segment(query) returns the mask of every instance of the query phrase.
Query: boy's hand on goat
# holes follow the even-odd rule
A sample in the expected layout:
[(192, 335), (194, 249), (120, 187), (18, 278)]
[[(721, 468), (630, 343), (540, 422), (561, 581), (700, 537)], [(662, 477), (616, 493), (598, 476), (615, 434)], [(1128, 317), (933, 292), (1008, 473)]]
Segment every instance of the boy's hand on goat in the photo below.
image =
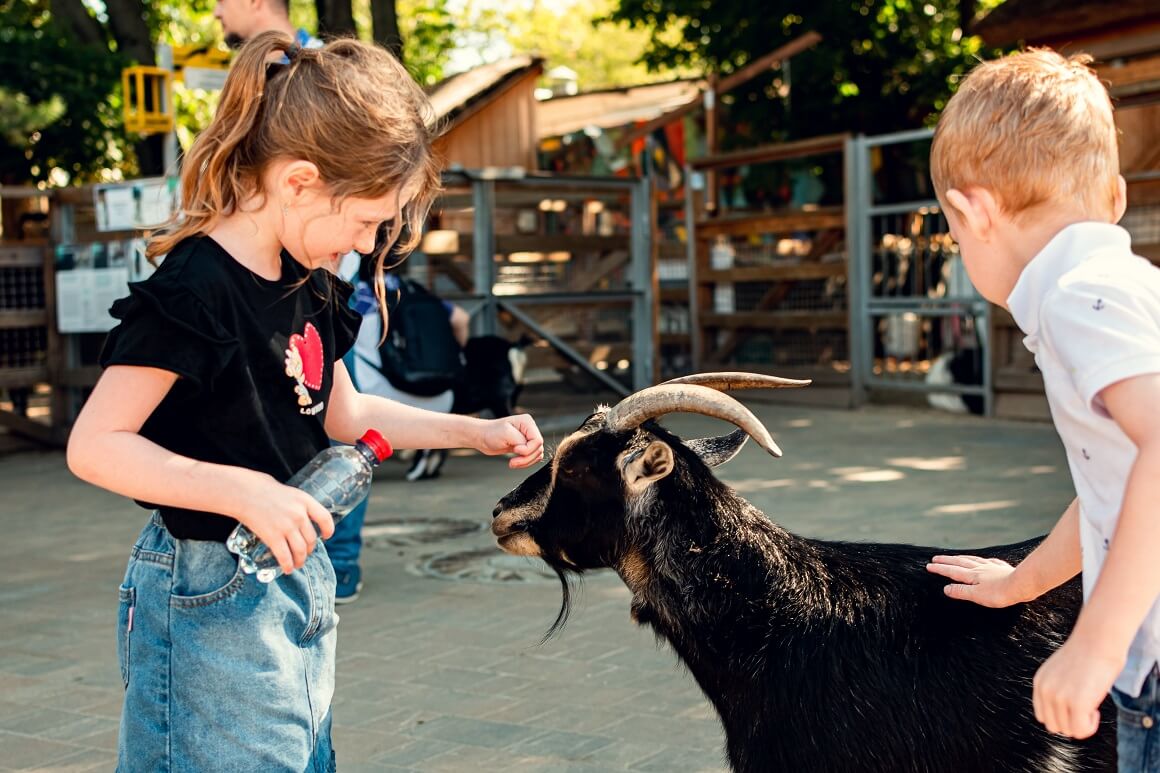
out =
[(1035, 716), (1049, 731), (1078, 739), (1088, 738), (1097, 731), (1100, 718), (1099, 707), (1123, 667), (1123, 658), (1110, 657), (1072, 638), (1047, 659), (1037, 672), (1033, 681), (1033, 700)]
[(1020, 597), (1013, 586), (1012, 577), (1015, 570), (1009, 563), (1000, 559), (963, 555), (946, 556), (937, 554), (926, 567), (929, 572), (943, 576), (954, 582), (944, 586), (944, 593), (951, 598), (967, 601), (993, 608), (1001, 608), (1026, 600)]
[(476, 449), (487, 455), (516, 454), (508, 463), (512, 469), (527, 467), (544, 459), (543, 438), (535, 422), (530, 415), (522, 414), (484, 422)]

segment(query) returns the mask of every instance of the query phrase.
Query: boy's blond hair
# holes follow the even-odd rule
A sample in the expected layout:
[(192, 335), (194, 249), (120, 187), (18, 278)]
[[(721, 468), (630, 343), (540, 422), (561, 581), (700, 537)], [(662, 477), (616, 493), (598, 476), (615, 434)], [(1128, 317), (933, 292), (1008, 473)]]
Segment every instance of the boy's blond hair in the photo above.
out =
[(964, 79), (940, 117), (931, 149), (931, 175), (940, 201), (947, 190), (978, 186), (991, 191), (1006, 214), (1015, 218), (1033, 208), (1052, 202), (1081, 203), (1085, 211), (1096, 217), (1110, 212), (1118, 189), (1119, 164), (1117, 138), (1108, 92), (1088, 65), (1093, 59), (1084, 53), (1066, 58), (1050, 49), (1033, 49), (977, 65)]

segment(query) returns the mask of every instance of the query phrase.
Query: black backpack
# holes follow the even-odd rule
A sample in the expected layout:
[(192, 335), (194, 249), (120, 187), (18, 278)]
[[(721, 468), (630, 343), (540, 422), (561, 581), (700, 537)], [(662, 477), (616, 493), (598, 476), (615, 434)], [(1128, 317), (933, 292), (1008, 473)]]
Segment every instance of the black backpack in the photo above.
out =
[(389, 311), (388, 322), (388, 335), (379, 348), (382, 373), (395, 388), (410, 394), (427, 397), (436, 395), (453, 387), (464, 376), (465, 364), (463, 352), (453, 334), (448, 310), (442, 301), (420, 284), (405, 278), (400, 278), (398, 298)]

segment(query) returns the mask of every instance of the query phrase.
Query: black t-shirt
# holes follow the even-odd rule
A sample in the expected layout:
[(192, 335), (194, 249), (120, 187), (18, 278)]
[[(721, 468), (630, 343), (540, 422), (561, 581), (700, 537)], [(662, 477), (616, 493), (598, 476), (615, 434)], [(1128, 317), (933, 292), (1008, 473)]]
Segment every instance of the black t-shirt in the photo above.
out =
[[(324, 427), (335, 362), (350, 348), (358, 332), (359, 317), (346, 306), (352, 287), (323, 270), (310, 271), (282, 252), (282, 278), (271, 282), (246, 269), (210, 237), (192, 237), (175, 246), (152, 277), (129, 286), (130, 294), (114, 303), (109, 312), (122, 322), (110, 332), (100, 359), (101, 366), (122, 365), (154, 367), (176, 373), (180, 378), (143, 425), (140, 434), (169, 450), (194, 459), (255, 469), (284, 482), (329, 443)], [(237, 522), (223, 515), (138, 502), (144, 507), (159, 509), (167, 527), (176, 538), (225, 541)]]

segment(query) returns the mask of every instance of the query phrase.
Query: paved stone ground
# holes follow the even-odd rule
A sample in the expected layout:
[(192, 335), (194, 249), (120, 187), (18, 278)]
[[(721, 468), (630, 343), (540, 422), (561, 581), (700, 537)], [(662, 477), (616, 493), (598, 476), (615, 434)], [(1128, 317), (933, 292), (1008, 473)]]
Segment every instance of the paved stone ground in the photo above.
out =
[[(405, 483), (402, 464), (389, 464), (374, 484), (363, 597), (341, 613), (335, 731), (340, 771), (723, 771), (722, 736), (714, 713), (673, 656), (628, 619), (628, 593), (613, 574), (596, 574), (587, 580), (569, 625), (554, 640), (538, 643), (558, 610), (559, 588), (531, 563), (503, 558), (485, 530), (495, 501), (523, 477), (493, 458), (453, 457), (438, 481)], [(822, 537), (968, 547), (1018, 540), (1048, 530), (1069, 499), (1069, 481), (1060, 445), (1049, 425), (1007, 423), (878, 406), (855, 412), (765, 403), (747, 400), (774, 433), (787, 456), (774, 461), (751, 445), (720, 474), (779, 522), (799, 533)], [(116, 595), (127, 552), (146, 515), (121, 498), (87, 486), (69, 476), (60, 452), (0, 456), (3, 583), (0, 588), (0, 769), (56, 771), (112, 770), (121, 690), (113, 635)], [(723, 425), (698, 417), (671, 417), (666, 424), (684, 436), (720, 432)], [(439, 523), (408, 523), (405, 519), (449, 519), (466, 533), (435, 538)]]

